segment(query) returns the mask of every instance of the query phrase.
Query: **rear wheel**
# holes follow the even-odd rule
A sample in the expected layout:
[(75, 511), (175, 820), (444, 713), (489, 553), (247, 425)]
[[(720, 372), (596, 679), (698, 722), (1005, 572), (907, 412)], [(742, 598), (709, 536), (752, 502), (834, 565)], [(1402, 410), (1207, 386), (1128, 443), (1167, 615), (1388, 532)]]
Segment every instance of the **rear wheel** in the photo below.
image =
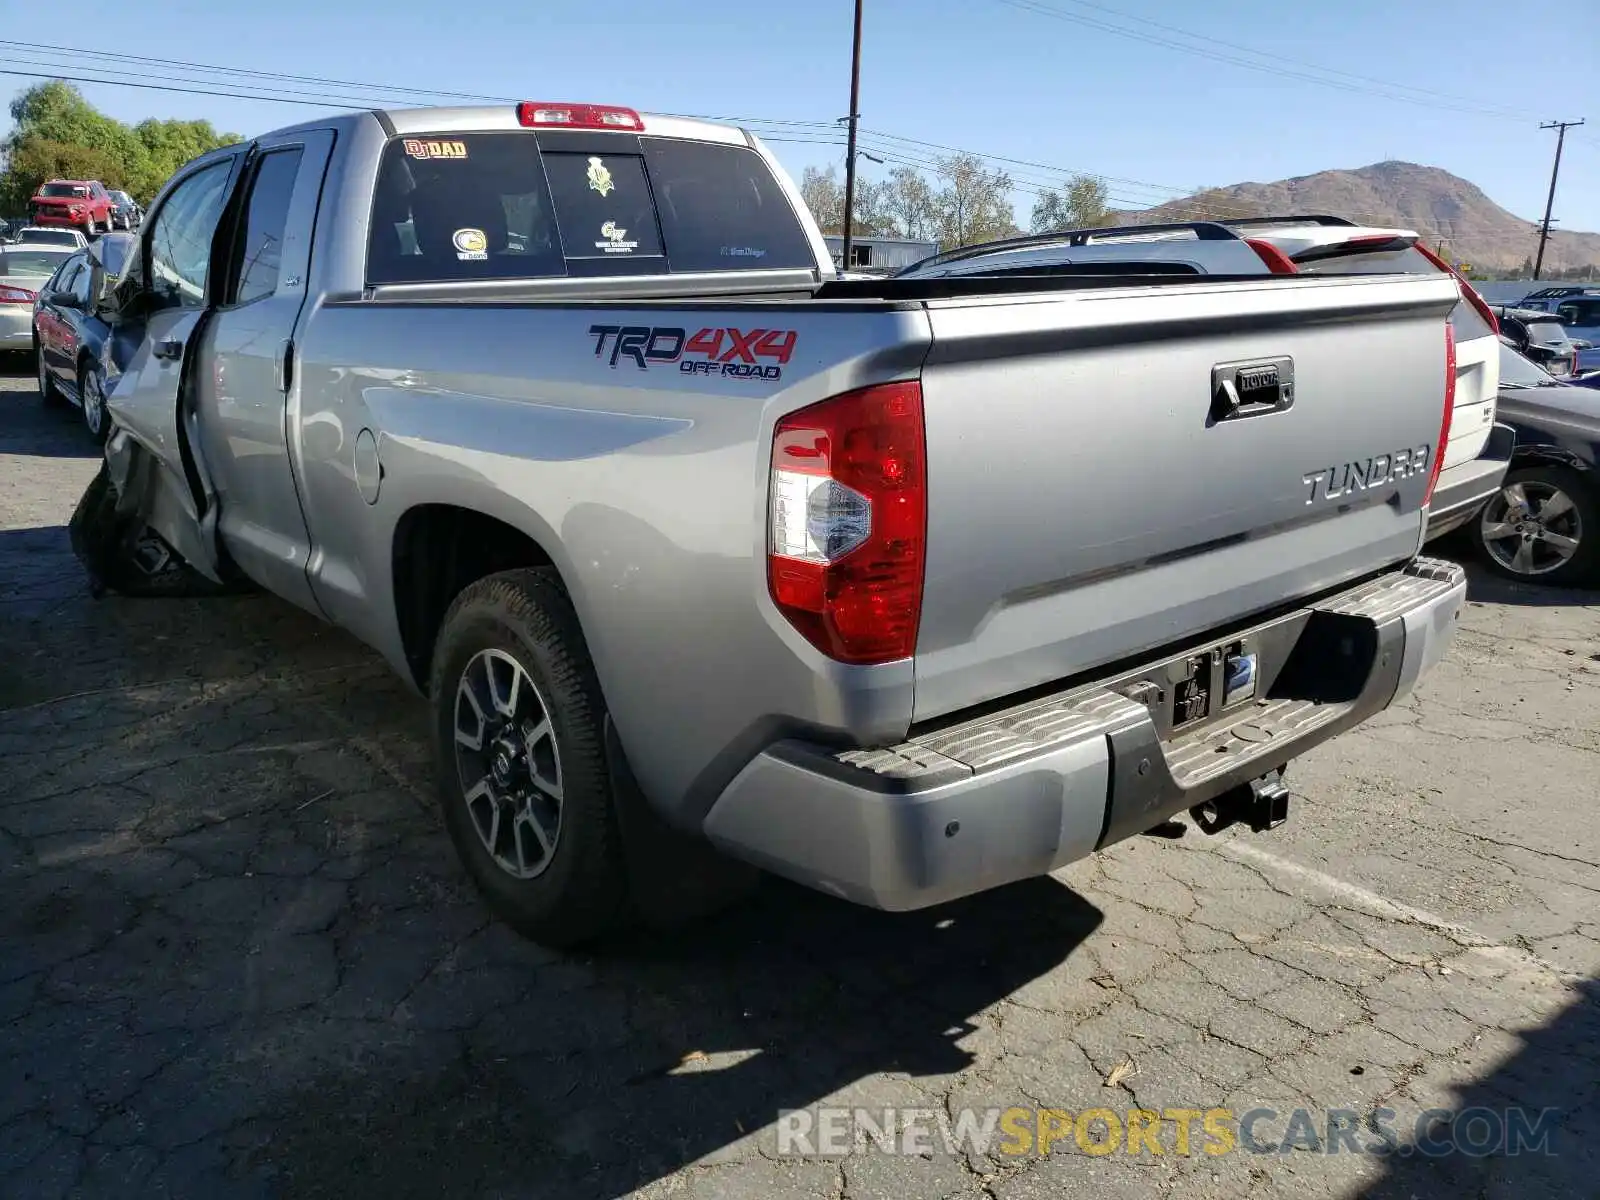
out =
[(470, 585), (456, 598), (444, 620), (434, 654), (430, 690), (443, 818), (463, 863), (495, 912), (528, 937), (551, 946), (570, 946), (619, 926), (627, 913), (627, 876), (604, 748), (604, 704), (594, 669), (568, 596), (549, 570), (518, 570), (489, 576)]
[(1540, 466), (1516, 469), (1507, 474), (1500, 491), (1487, 502), (1472, 525), (1473, 539), (1488, 566), (1498, 573), (1516, 580), (1563, 585), (1585, 585), (1600, 579), (1600, 506), (1590, 481), (1564, 467)]
[(61, 407), (64, 403), (64, 398), (55, 384), (46, 362), (42, 348), (36, 338), (35, 343), (35, 355), (37, 374), (37, 386), (41, 401), (46, 407)]
[(106, 440), (109, 424), (105, 403), (103, 380), (99, 368), (86, 361), (79, 367), (78, 382), (80, 405), (86, 427), (97, 443), (102, 443)]

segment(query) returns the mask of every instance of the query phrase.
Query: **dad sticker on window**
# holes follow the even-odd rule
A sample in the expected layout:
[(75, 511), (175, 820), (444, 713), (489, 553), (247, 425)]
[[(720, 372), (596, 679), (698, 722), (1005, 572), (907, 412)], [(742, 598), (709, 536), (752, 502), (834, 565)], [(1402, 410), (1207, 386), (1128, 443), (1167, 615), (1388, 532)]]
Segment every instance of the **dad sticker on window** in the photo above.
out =
[(475, 228), (463, 228), (454, 233), (452, 239), (459, 260), (474, 261), (487, 259), (487, 238), (483, 231)]
[(444, 141), (407, 138), (403, 142), (405, 153), (414, 159), (467, 159), (467, 149), (464, 141)]

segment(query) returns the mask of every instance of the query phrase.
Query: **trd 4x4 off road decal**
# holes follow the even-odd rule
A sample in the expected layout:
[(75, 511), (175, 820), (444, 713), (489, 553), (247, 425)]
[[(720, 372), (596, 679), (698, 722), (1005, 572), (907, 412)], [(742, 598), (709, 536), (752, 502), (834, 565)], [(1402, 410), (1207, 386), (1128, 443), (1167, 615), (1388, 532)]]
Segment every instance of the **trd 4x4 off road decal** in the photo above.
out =
[(775, 380), (782, 378), (782, 366), (790, 361), (798, 339), (794, 330), (704, 328), (692, 333), (681, 327), (631, 327), (594, 325), (588, 331), (595, 339), (595, 357), (608, 356), (608, 364), (615, 369), (624, 358), (643, 371), (655, 364), (678, 363), (678, 370), (684, 374)]

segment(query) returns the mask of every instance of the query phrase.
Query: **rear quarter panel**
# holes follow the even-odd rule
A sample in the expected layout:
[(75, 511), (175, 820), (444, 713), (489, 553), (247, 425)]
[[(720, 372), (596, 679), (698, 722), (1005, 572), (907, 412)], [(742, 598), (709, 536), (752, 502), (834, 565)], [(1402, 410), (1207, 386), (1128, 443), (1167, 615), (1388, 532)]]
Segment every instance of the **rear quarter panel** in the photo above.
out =
[[(302, 344), (300, 395), (292, 410), (300, 444), (302, 495), (313, 540), (310, 574), (322, 608), (407, 671), (395, 613), (393, 535), (404, 514), (419, 505), (452, 504), (495, 517), (532, 537), (552, 559), (571, 593), (617, 730), (641, 785), (670, 815), (692, 826), (720, 786), (780, 721), (876, 742), (902, 736), (911, 714), (910, 663), (875, 669), (847, 668), (826, 660), (797, 635), (770, 605), (765, 576), (767, 473), (772, 428), (779, 416), (832, 394), (885, 379), (914, 377), (928, 348), (927, 317), (919, 311), (829, 311), (821, 305), (722, 308), (359, 303), (321, 307), (309, 318)], [(596, 355), (598, 325), (655, 328), (763, 328), (795, 331), (795, 352), (777, 380), (687, 375), (673, 363), (611, 362), (612, 342)], [(371, 505), (358, 492), (355, 453), (364, 430), (375, 439), (385, 474)]]

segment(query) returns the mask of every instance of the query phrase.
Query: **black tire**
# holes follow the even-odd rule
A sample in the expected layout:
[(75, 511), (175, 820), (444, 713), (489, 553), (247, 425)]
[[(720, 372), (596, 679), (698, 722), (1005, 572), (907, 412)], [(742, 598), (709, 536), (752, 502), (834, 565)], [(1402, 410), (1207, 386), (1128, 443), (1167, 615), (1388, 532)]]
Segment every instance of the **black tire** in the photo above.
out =
[[(440, 804), (444, 821), (463, 864), (494, 912), (524, 935), (550, 947), (567, 947), (591, 940), (622, 925), (628, 914), (627, 874), (606, 760), (604, 737), (605, 707), (592, 662), (568, 596), (552, 570), (532, 569), (493, 574), (468, 586), (453, 602), (443, 621), (434, 652), (430, 684)], [(560, 783), (559, 824), (541, 874), (520, 879), (492, 855), (467, 803), (468, 788), (456, 741), (458, 695), (469, 667), (486, 650), (508, 655), (525, 671), (552, 730)], [(487, 725), (479, 727), (480, 738), (487, 739)]]
[[(1567, 586), (1590, 586), (1600, 582), (1600, 497), (1593, 482), (1580, 473), (1561, 466), (1543, 465), (1515, 468), (1506, 475), (1501, 491), (1476, 514), (1470, 524), (1471, 538), (1483, 562), (1492, 572), (1519, 582)], [(1496, 530), (1526, 525), (1542, 534), (1533, 538), (1531, 556), (1519, 560), (1514, 551), (1523, 539), (1495, 535)], [(1552, 533), (1562, 537), (1577, 537), (1578, 544), (1565, 561), (1560, 563), (1546, 538)], [(1556, 492), (1570, 499), (1571, 509), (1548, 519), (1548, 529), (1542, 517), (1543, 501), (1554, 501)], [(1533, 503), (1525, 517), (1521, 517), (1507, 492), (1517, 488)]]
[(65, 407), (66, 401), (56, 384), (48, 368), (44, 354), (37, 340), (34, 342), (34, 354), (36, 370), (36, 382), (41, 402), (47, 408)]
[[(106, 410), (103, 384), (100, 370), (88, 360), (79, 365), (77, 381), (80, 409), (87, 429), (96, 444), (103, 445), (107, 439), (110, 423), (109, 416)], [(98, 400), (91, 402), (91, 386)]]

